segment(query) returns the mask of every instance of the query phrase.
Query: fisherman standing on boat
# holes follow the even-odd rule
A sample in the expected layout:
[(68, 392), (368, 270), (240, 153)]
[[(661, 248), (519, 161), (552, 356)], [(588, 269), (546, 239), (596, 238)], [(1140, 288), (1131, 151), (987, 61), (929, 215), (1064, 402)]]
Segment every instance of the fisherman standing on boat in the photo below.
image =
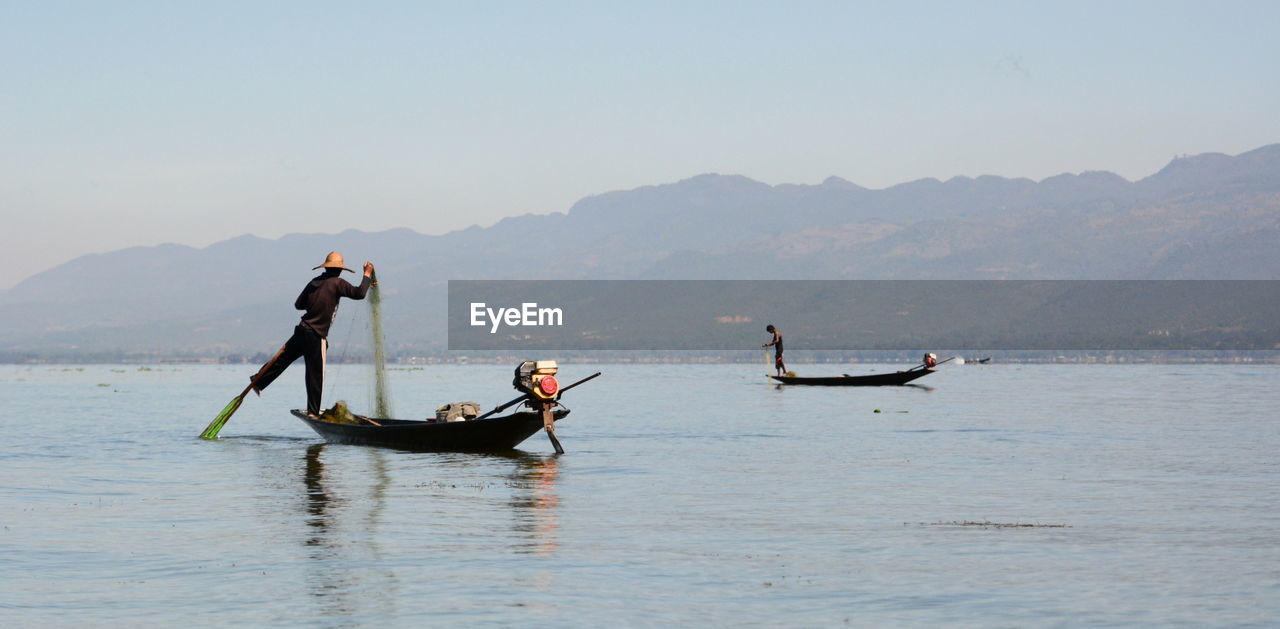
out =
[(355, 272), (345, 267), (342, 255), (335, 251), (329, 253), (323, 264), (312, 269), (324, 269), (323, 273), (308, 282), (295, 302), (295, 308), (304, 312), (299, 323), (277, 359), (262, 375), (254, 390), (259, 393), (278, 377), (289, 365), (301, 357), (305, 358), (306, 371), (307, 413), (314, 418), (320, 413), (322, 388), (327, 349), (327, 335), (341, 297), (358, 300), (364, 299), (371, 285), (375, 266), (366, 260), (363, 269), (363, 278), (359, 286), (354, 286), (339, 276), (342, 271)]
[(761, 346), (764, 347), (775, 346), (775, 367), (778, 376), (783, 376), (787, 372), (783, 360), (783, 341), (782, 336), (772, 324), (766, 326), (766, 332), (772, 333), (773, 337), (771, 341)]

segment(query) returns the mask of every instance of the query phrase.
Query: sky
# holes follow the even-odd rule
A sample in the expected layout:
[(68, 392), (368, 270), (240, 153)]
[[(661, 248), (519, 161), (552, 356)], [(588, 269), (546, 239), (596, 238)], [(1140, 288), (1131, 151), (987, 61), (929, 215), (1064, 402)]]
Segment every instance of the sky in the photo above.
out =
[(84, 254), (172, 242), (200, 248), (231, 237), (407, 228), (429, 234), (493, 223), (507, 216), (565, 211), (586, 195), (676, 181), (704, 173), (740, 174), (769, 184), (818, 183), (832, 174), (875, 189), (926, 177), (997, 175), (1039, 179), (1066, 172), (1109, 170), (1132, 180), (1149, 176), (1179, 155), (1213, 152), (1236, 154), (1280, 141), (1279, 2), (750, 2), (454, 2), (0, 1), (0, 210), (8, 250), (0, 290)]

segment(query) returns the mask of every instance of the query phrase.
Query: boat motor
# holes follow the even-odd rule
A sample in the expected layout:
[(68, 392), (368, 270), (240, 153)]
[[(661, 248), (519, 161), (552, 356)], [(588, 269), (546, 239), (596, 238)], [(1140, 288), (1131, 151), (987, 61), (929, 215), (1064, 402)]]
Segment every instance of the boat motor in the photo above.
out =
[(516, 367), (513, 385), (516, 389), (529, 395), (538, 400), (554, 400), (559, 391), (559, 384), (555, 377), (558, 371), (557, 363), (553, 361), (525, 361)]
[(521, 392), (520, 396), (489, 411), (475, 418), (476, 421), (485, 419), (518, 403), (525, 403), (541, 416), (544, 428), (557, 454), (563, 454), (564, 450), (554, 434), (554, 414), (552, 409), (558, 405), (557, 399), (560, 394), (595, 378), (602, 374), (599, 372), (561, 388), (555, 378), (558, 369), (555, 361), (524, 361), (516, 367), (513, 386)]
[(546, 432), (558, 454), (562, 454), (564, 451), (554, 433), (554, 417), (552, 409), (556, 406), (556, 397), (560, 390), (559, 385), (555, 377), (558, 370), (556, 361), (525, 361), (516, 367), (512, 386), (526, 395), (527, 403), (541, 415)]

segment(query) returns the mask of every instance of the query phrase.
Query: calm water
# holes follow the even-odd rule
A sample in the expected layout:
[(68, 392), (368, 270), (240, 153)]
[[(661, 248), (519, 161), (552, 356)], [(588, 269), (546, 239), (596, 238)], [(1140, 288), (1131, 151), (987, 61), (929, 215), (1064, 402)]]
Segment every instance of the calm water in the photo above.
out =
[[(195, 437), (248, 379), (242, 367), (0, 366), (0, 623), (9, 627), (230, 625), (410, 627), (424, 624), (655, 625), (1274, 626), (1280, 616), (1280, 434), (1276, 421), (1280, 368), (1272, 366), (951, 366), (918, 382), (931, 388), (778, 389), (764, 384), (762, 366), (563, 365), (564, 383), (602, 369), (606, 375), (565, 395), (574, 413), (558, 427), (567, 454), (556, 458), (543, 435), (535, 435), (513, 456), (410, 453), (368, 447), (327, 445), (286, 411), (304, 401), (300, 364), (258, 399), (251, 396), (214, 443)], [(398, 417), (423, 417), (444, 401), (475, 400), (487, 408), (514, 397), (506, 366), (472, 365), (393, 371), (390, 382)], [(358, 410), (371, 407), (368, 368), (338, 366), (325, 400), (346, 399)], [(872, 366), (798, 366), (803, 374), (864, 373)], [(963, 522), (1038, 525), (1017, 527), (973, 526)]]

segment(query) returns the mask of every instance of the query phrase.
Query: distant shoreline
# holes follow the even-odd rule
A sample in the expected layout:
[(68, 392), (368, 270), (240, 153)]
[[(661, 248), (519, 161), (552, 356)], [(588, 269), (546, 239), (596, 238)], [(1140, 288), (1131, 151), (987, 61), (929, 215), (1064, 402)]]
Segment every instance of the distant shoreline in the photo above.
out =
[[(1280, 364), (1280, 350), (1239, 350), (1225, 351), (1203, 350), (1077, 350), (1056, 352), (1043, 350), (974, 352), (931, 350), (945, 357), (958, 356), (957, 365), (1040, 364)], [(392, 356), (387, 364), (398, 367), (414, 366), (483, 364), (512, 365), (529, 359), (551, 359), (566, 363), (625, 364), (732, 364), (759, 365), (767, 361), (759, 351), (718, 352), (684, 351), (621, 352), (546, 352), (533, 351), (520, 354), (466, 353)], [(0, 356), (0, 364), (37, 366), (42, 365), (257, 365), (270, 358), (264, 354), (259, 356), (226, 356), (210, 357), (147, 355), (112, 356)], [(848, 351), (841, 352), (794, 350), (787, 353), (789, 364), (852, 364), (919, 363), (920, 352)], [(370, 364), (367, 356), (354, 356), (346, 359), (330, 359), (331, 364)]]

